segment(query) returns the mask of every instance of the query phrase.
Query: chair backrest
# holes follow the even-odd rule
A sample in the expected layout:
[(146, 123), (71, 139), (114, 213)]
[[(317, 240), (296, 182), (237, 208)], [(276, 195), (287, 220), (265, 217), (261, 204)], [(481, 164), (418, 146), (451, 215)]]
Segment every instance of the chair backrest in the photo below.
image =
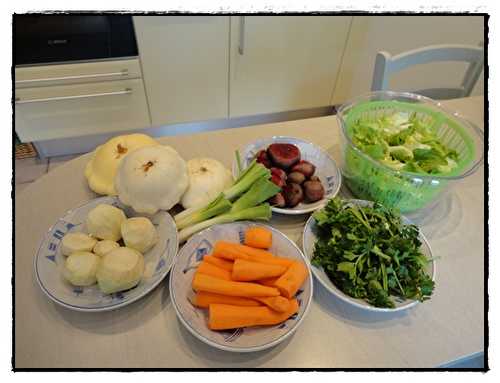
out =
[(437, 99), (441, 99), (463, 97), (469, 96), (482, 71), (484, 64), (484, 51), (482, 46), (456, 45), (434, 45), (416, 49), (393, 56), (387, 52), (383, 51), (377, 53), (372, 83), (372, 91), (387, 90), (390, 75), (415, 65), (424, 64), (442, 61), (453, 61), (468, 62), (469, 65), (459, 87), (452, 88), (437, 88), (417, 90), (413, 92)]

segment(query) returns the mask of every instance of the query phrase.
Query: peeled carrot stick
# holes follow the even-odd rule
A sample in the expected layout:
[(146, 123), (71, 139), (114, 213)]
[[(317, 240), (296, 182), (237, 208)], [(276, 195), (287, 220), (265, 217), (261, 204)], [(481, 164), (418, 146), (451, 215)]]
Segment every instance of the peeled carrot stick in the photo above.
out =
[(228, 271), (232, 271), (233, 266), (233, 262), (228, 261), (220, 258), (215, 257), (211, 255), (208, 255), (204, 256), (203, 260), (216, 266), (220, 268), (222, 268)]
[(267, 278), (258, 280), (255, 282), (265, 286), (274, 287), (275, 282), (280, 278), (278, 277), (273, 277), (271, 278)]
[[(259, 306), (263, 305), (256, 300), (248, 298), (233, 296), (224, 295), (207, 292), (203, 291), (199, 291), (192, 300), (193, 305), (203, 308), (208, 308), (210, 304), (218, 303), (221, 304), (226, 304), (240, 306)], [(273, 301), (273, 304), (278, 304)]]
[(291, 301), (281, 296), (276, 296), (278, 297), (259, 297), (253, 298), (256, 300), (262, 303), (263, 303), (270, 308), (278, 312), (286, 312), (290, 307)]
[(271, 257), (253, 257), (245, 258), (249, 261), (267, 264), (272, 265), (279, 265), (284, 266), (287, 268), (292, 265), (294, 261), (290, 259), (275, 256)]
[(280, 313), (267, 307), (245, 307), (221, 304), (210, 304), (209, 309), (209, 328), (213, 330), (222, 330), (243, 327), (265, 325), (274, 325), (284, 321), (297, 312), (299, 308), (297, 299), (291, 300), (289, 309), (285, 312)]
[(271, 247), (272, 243), (272, 233), (269, 229), (262, 227), (256, 226), (247, 229), (244, 234), (245, 235), (244, 240), (244, 244), (251, 247), (263, 249), (267, 249)]
[(197, 269), (197, 273), (200, 273), (212, 276), (213, 277), (225, 280), (230, 281), (232, 280), (230, 271), (220, 268), (208, 262), (204, 261), (202, 262), (201, 262)]
[(281, 277), (275, 282), (274, 286), (277, 287), (281, 294), (288, 299), (292, 298), (303, 283), (307, 277), (308, 273), (307, 269), (302, 262), (294, 261), (293, 263)]
[(231, 276), (232, 280), (237, 281), (253, 281), (266, 278), (280, 276), (287, 270), (287, 267), (281, 265), (277, 265), (255, 262), (249, 261), (242, 259), (236, 259), (234, 262), (233, 268)]
[(202, 291), (225, 295), (246, 297), (251, 298), (259, 297), (276, 296), (280, 295), (279, 291), (275, 288), (260, 285), (255, 283), (243, 282), (237, 282), (220, 279), (200, 273), (195, 273), (192, 284), (193, 289), (197, 292)]
[[(248, 246), (230, 242), (224, 241), (217, 241), (212, 251), (212, 256), (226, 258), (228, 257), (223, 254), (228, 254), (232, 255), (236, 254), (240, 255), (240, 258), (244, 258), (244, 255), (249, 256), (262, 258), (263, 257), (272, 257), (273, 254), (265, 250), (253, 248)], [(235, 259), (234, 255), (231, 259)]]

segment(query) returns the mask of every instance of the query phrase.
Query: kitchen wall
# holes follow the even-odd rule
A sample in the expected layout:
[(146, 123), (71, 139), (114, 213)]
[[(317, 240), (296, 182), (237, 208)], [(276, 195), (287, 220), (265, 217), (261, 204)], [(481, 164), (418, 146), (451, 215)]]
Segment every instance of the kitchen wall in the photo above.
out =
[[(332, 99), (332, 104), (338, 104), (366, 92), (370, 91), (376, 54), (383, 49), (393, 55), (424, 46), (438, 44), (463, 44), (478, 45), (483, 39), (483, 16), (355, 16), (352, 22), (340, 70)], [(460, 80), (465, 72), (466, 64), (449, 62), (422, 65), (397, 73), (391, 79), (390, 88), (396, 90), (423, 89), (458, 85)], [(484, 94), (484, 79), (482, 74), (473, 91), (473, 95)]]

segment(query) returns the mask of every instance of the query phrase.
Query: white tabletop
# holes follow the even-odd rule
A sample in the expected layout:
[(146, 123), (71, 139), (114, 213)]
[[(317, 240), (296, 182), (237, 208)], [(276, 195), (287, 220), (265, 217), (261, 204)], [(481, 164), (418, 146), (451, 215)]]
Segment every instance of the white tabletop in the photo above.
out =
[[(397, 314), (368, 314), (351, 307), (332, 297), (317, 282), (310, 312), (297, 332), (285, 342), (269, 350), (250, 354), (235, 354), (216, 350), (194, 338), (177, 319), (169, 294), (168, 277), (146, 297), (122, 309), (103, 313), (83, 313), (71, 311), (49, 301), (38, 287), (33, 274), (33, 259), (39, 244), (49, 227), (68, 210), (96, 196), (87, 186), (83, 171), (88, 159), (87, 154), (69, 162), (42, 177), (24, 190), (15, 200), (15, 367), (20, 368), (231, 368), (280, 368), (433, 367), (484, 350), (484, 175), (483, 166), (473, 175), (458, 183), (434, 210), (418, 220), (437, 257), (437, 286), (432, 299), (406, 312)], [(339, 129), (335, 116), (324, 117), (225, 130), (199, 134), (161, 138), (160, 142), (173, 146), (186, 160), (193, 157), (208, 156), (218, 159), (230, 167), (235, 148), (259, 137), (278, 135), (296, 136), (322, 146), (337, 160), (339, 155)], [(460, 112), (479, 126), (483, 127), (483, 96), (444, 102), (449, 107)], [(307, 216), (274, 216), (270, 223), (301, 245), (300, 238)]]

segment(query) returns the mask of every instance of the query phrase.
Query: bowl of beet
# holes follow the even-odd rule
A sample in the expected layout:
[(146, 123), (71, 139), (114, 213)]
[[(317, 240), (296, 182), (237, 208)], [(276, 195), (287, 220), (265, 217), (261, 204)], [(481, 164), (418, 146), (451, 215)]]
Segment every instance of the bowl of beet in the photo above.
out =
[[(316, 145), (297, 138), (281, 136), (275, 136), (270, 138), (260, 139), (248, 144), (243, 148), (239, 150), (242, 170), (246, 168), (254, 159), (271, 170), (271, 181), (280, 186), (282, 190), (268, 201), (272, 206), (273, 212), (285, 214), (305, 214), (323, 207), (329, 199), (337, 195), (341, 185), (341, 173), (334, 160), (322, 149)], [(239, 171), (236, 161), (233, 165), (233, 176), (237, 178)]]

